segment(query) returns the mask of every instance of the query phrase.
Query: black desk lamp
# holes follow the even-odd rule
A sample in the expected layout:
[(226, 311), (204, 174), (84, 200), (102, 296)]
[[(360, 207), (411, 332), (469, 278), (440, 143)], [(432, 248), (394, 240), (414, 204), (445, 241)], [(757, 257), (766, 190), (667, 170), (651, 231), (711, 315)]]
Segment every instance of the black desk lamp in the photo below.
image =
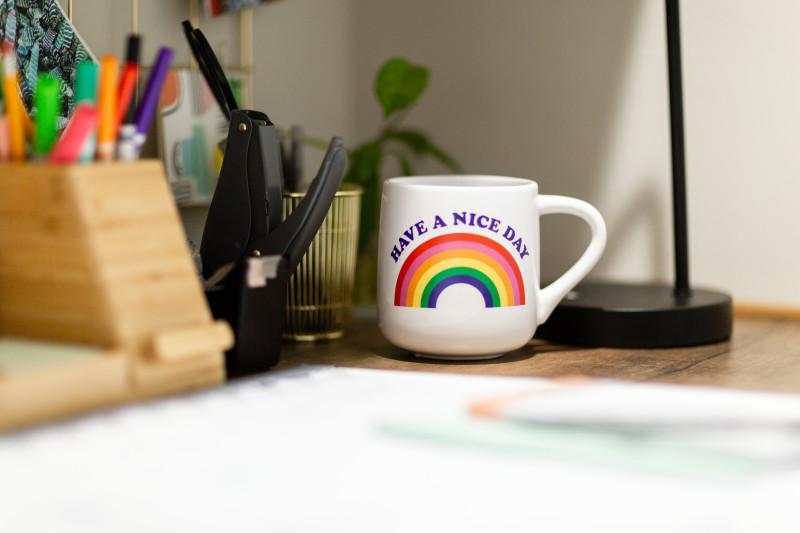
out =
[(536, 337), (563, 344), (628, 348), (661, 348), (707, 344), (729, 339), (732, 332), (732, 298), (726, 294), (690, 288), (689, 279), (683, 110), (679, 12), (679, 0), (666, 0), (666, 17), (672, 160), (673, 206), (675, 277), (674, 287), (659, 284), (645, 285), (587, 282), (581, 284), (556, 308), (547, 321), (537, 329)]

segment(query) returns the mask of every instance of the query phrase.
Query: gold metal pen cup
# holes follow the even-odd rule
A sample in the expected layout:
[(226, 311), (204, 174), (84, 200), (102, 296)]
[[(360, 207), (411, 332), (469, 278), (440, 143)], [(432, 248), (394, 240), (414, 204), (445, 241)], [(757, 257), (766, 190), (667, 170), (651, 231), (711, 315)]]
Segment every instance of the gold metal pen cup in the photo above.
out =
[[(353, 184), (343, 184), (337, 192), (331, 207), (318, 233), (288, 283), (284, 315), (283, 338), (304, 341), (338, 338), (342, 336), (352, 309), (357, 254), (359, 219), (362, 189)], [(305, 193), (283, 192), (284, 219), (302, 202)]]

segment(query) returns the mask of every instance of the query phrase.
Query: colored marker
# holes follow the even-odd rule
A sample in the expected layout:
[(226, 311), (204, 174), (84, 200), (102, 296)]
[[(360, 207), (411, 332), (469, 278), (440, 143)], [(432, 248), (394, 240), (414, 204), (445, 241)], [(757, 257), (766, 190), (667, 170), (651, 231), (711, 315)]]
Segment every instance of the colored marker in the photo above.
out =
[[(0, 83), (0, 161), (7, 161), (10, 157), (10, 142), (8, 128), (8, 123), (3, 104), (3, 98), (2, 83)], [(0, 79), (2, 79), (2, 61), (0, 61)]]
[(93, 105), (86, 103), (81, 103), (76, 106), (73, 115), (55, 146), (48, 159), (52, 163), (73, 163), (79, 160), (82, 149), (87, 138), (95, 132), (99, 122), (99, 114)]
[(5, 161), (9, 160), (10, 156), (10, 142), (7, 117), (4, 115), (0, 115), (0, 161)]
[(25, 118), (26, 114), (18, 93), (17, 66), (16, 54), (10, 46), (6, 46), (3, 55), (3, 70), (2, 79), (8, 122), (10, 153), (11, 161), (22, 161), (26, 158), (25, 135)]
[(97, 110), (99, 114), (99, 124), (97, 134), (97, 145), (96, 156), (99, 161), (113, 161), (116, 132), (117, 81), (119, 67), (116, 57), (112, 55), (106, 55), (101, 59), (100, 82)]
[[(132, 94), (123, 119), (118, 131), (117, 142), (117, 159), (120, 161), (133, 161), (137, 159), (137, 153), (135, 145), (136, 127), (135, 121), (136, 117), (136, 104), (135, 99)], [(131, 35), (128, 42), (127, 59), (128, 64), (133, 63), (136, 65), (138, 82), (138, 54), (140, 43), (138, 36)], [(118, 118), (120, 115), (120, 110), (118, 110)]]
[(158, 56), (147, 83), (136, 117), (135, 152), (138, 155), (145, 140), (151, 122), (157, 108), (161, 90), (173, 56), (173, 49), (166, 47), (159, 48)]
[[(77, 69), (77, 75), (75, 85), (75, 102), (76, 106), (82, 103), (96, 107), (97, 103), (97, 88), (98, 68), (97, 64), (92, 61), (85, 61), (78, 64)], [(85, 162), (90, 162), (94, 160), (96, 148), (96, 134), (92, 134), (87, 139), (85, 143), (80, 157), (80, 161)]]
[(120, 129), (118, 137), (117, 148), (117, 160), (125, 162), (135, 161), (138, 157), (135, 140), (136, 132), (136, 128), (135, 124), (123, 124)]
[(37, 112), (35, 120), (34, 153), (39, 156), (46, 156), (50, 151), (55, 143), (57, 135), (57, 117), (60, 104), (60, 91), (58, 81), (52, 76), (45, 74), (40, 74), (38, 78), (34, 100)]
[(126, 54), (126, 60), (120, 80), (118, 93), (117, 108), (115, 127), (118, 131), (130, 110), (137, 83), (139, 70), (138, 59), (140, 43), (139, 35), (131, 34), (128, 38)]

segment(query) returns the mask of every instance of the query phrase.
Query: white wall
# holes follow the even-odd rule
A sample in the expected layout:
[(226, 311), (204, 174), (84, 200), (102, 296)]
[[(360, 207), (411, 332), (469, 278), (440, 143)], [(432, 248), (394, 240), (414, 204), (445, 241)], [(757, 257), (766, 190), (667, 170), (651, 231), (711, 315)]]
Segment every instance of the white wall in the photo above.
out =
[[(279, 125), (303, 124), (310, 133), (325, 137), (336, 134), (351, 136), (355, 126), (353, 87), (356, 56), (354, 0), (282, 0), (265, 4), (254, 11), (254, 51), (255, 55), (253, 108), (266, 112)], [(74, 22), (79, 32), (96, 55), (110, 53), (123, 54), (124, 36), (131, 28), (130, 0), (74, 0)], [(182, 20), (189, 18), (189, 2), (185, 0), (139, 2), (139, 30), (143, 37), (142, 61), (151, 63), (159, 46), (166, 45), (175, 48), (175, 65), (188, 65), (190, 55), (180, 24)], [(215, 18), (206, 18), (201, 7), (200, 26), (225, 65), (236, 65), (239, 60), (239, 15), (231, 14)], [(314, 154), (313, 162), (319, 162), (322, 154)]]
[[(663, 1), (655, 0), (282, 0), (256, 9), (255, 108), (267, 112), (279, 125), (298, 123), (322, 138), (338, 133), (350, 141), (364, 139), (376, 132), (379, 114), (371, 88), (375, 70), (388, 57), (401, 55), (432, 69), (431, 87), (406, 121), (427, 131), (471, 172), (524, 176), (538, 180), (543, 193), (574, 195), (596, 204), (609, 225), (609, 248), (593, 276), (622, 280), (672, 280), (669, 143)], [(726, 289), (740, 302), (800, 306), (800, 210), (795, 207), (800, 197), (800, 70), (798, 66), (800, 3), (793, 0), (683, 0), (682, 6), (691, 274), (694, 285)], [(76, 24), (95, 52), (122, 52), (122, 36), (130, 26), (128, 1), (75, 0)], [(140, 29), (145, 35), (145, 57), (152, 56), (158, 43), (176, 46), (179, 62), (189, 61), (178, 23), (188, 15), (187, 1), (140, 2)], [(554, 276), (576, 257), (586, 237), (580, 224), (563, 216), (543, 221), (543, 275)], [(237, 19), (229, 16), (211, 21), (203, 18), (200, 25), (215, 46), (227, 40), (225, 57), (231, 62), (238, 60)], [(322, 154), (308, 153), (306, 167), (312, 172)], [(202, 220), (202, 212), (185, 214), (192, 227)], [(433, 164), (424, 170), (442, 172)]]
[[(254, 91), (252, 108), (265, 112), (277, 125), (287, 128), (294, 124), (302, 125), (307, 133), (323, 138), (338, 134), (346, 139), (355, 137), (354, 73), (356, 56), (354, 30), (354, 2), (350, 0), (281, 0), (258, 7), (254, 12)], [(73, 0), (74, 23), (92, 51), (98, 56), (108, 52), (123, 56), (125, 36), (131, 29), (130, 0)], [(175, 65), (188, 65), (190, 53), (180, 25), (182, 20), (189, 18), (189, 2), (185, 0), (139, 1), (139, 30), (143, 37), (142, 62), (150, 65), (159, 46), (166, 45), (175, 48)], [(236, 65), (239, 60), (239, 17), (235, 13), (212, 19), (205, 17), (201, 7), (200, 27), (225, 65)], [(206, 208), (183, 208), (182, 215), (189, 235), (199, 243), (206, 212)], [(313, 175), (321, 162), (322, 152), (309, 148), (305, 153), (305, 171)]]
[[(431, 67), (431, 88), (409, 118), (409, 122), (426, 129), (471, 172), (531, 177), (539, 181), (542, 192), (578, 196), (595, 204), (605, 216), (609, 227), (609, 247), (593, 276), (621, 280), (671, 280), (673, 276), (669, 142), (663, 2), (659, 0), (507, 0), (496, 2), (469, 0), (358, 0), (358, 98), (369, 101), (368, 86), (376, 68), (384, 58), (398, 54)], [(691, 272), (693, 285), (723, 288), (740, 301), (800, 306), (800, 211), (795, 207), (800, 197), (800, 115), (800, 76), (797, 61), (800, 39), (795, 23), (800, 17), (800, 2), (788, 0), (702, 0), (682, 3)], [(543, 275), (555, 275), (574, 258), (585, 239), (579, 224), (564, 220), (544, 220)], [(359, 107), (359, 132), (373, 130), (378, 114), (374, 105)]]
[(740, 299), (800, 305), (800, 208), (800, 70), (797, 59), (800, 43), (797, 21), (800, 17), (800, 2), (792, 0), (768, 0), (759, 2), (718, 0), (699, 2), (685, 2), (685, 26), (688, 158), (689, 169), (696, 178), (690, 184), (695, 276), (731, 288)]

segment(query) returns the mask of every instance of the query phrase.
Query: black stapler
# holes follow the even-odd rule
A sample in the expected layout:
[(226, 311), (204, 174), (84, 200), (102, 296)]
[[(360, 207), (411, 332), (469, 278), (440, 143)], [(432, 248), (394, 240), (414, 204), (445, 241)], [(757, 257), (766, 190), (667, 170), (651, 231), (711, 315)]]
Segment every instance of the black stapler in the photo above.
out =
[(276, 364), (279, 358), (287, 281), (316, 235), (332, 203), (345, 171), (348, 160), (340, 138), (333, 137), (317, 175), (303, 199), (286, 220), (282, 220), (282, 175), (280, 149), (275, 127), (265, 113), (238, 109), (225, 76), (208, 44), (199, 30), (184, 21), (184, 29), (193, 52), (220, 106), (230, 119), (222, 167), (206, 221), (200, 249), (207, 298), (214, 316), (228, 321), (235, 333), (235, 345), (226, 354), (226, 370), (229, 378), (265, 371)]

